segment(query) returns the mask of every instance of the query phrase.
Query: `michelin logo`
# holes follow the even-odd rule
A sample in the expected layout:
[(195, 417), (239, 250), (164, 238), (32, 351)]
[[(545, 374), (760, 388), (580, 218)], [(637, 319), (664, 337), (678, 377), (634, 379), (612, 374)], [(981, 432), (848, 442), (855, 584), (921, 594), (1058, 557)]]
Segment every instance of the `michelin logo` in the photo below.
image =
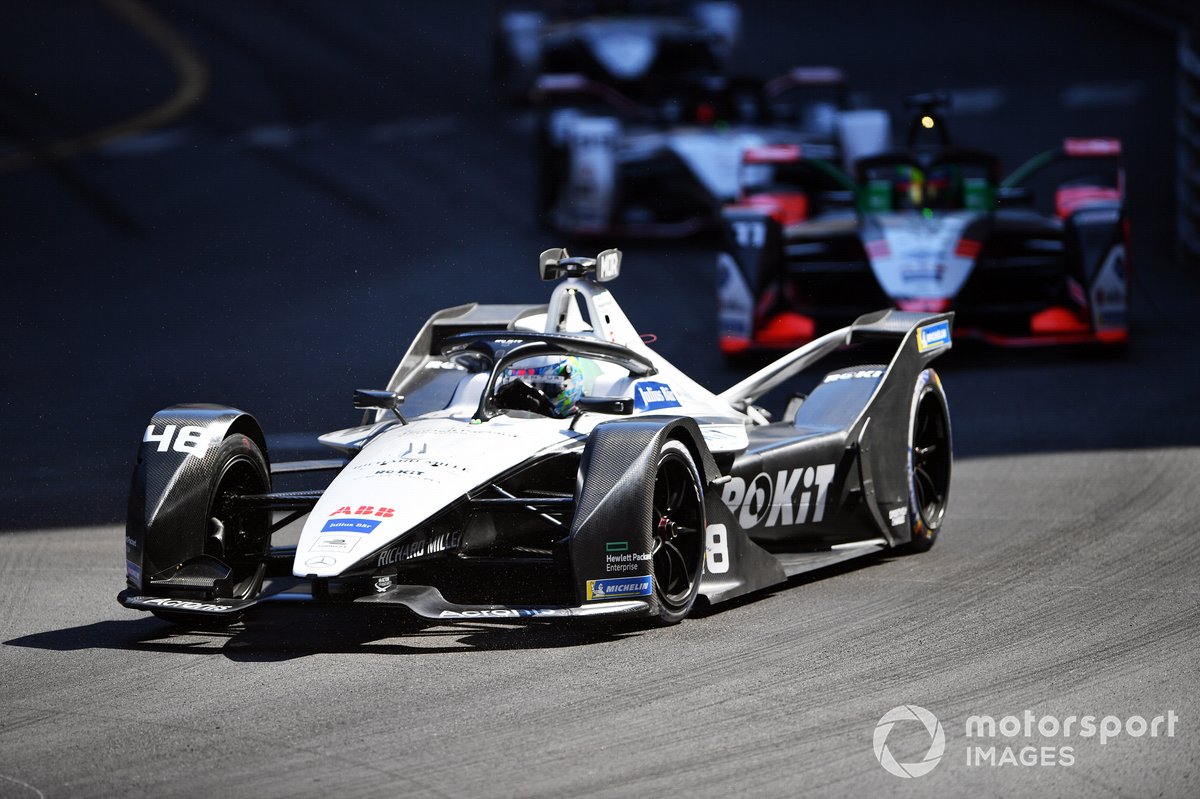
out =
[(932, 324), (917, 329), (917, 337), (918, 350), (922, 353), (932, 349), (950, 344), (950, 328), (948, 319)]
[(633, 578), (615, 578), (595, 580), (588, 580), (586, 586), (587, 601), (592, 601), (648, 595), (652, 593), (652, 576)]

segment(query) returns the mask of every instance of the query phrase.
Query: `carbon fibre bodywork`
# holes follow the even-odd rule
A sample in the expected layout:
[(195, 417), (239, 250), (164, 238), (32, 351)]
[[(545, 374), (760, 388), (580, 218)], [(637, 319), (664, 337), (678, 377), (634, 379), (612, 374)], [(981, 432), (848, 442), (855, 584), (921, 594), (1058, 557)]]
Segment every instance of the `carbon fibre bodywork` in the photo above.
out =
[(213, 478), (219, 467), (217, 460), (221, 442), (231, 435), (243, 435), (253, 440), (265, 459), (268, 455), (265, 438), (256, 420), (250, 415), (232, 408), (207, 404), (175, 405), (156, 413), (144, 433), (135, 468), (127, 513), (126, 554), (128, 579), (136, 587), (164, 572), (174, 572), (177, 565), (203, 552)]

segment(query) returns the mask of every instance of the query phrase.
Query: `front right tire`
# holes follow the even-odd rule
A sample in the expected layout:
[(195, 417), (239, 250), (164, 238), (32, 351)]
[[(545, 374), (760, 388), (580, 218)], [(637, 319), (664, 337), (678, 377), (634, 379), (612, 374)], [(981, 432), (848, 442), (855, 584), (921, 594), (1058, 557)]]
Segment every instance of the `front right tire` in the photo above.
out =
[(657, 619), (660, 624), (676, 624), (687, 616), (695, 603), (703, 574), (705, 517), (704, 499), (699, 472), (687, 447), (677, 440), (668, 440), (661, 448), (654, 479), (652, 521), (652, 565), (655, 596), (659, 607)]
[(952, 440), (947, 401), (939, 377), (933, 369), (924, 369), (915, 382), (910, 417), (907, 460), (909, 507), (908, 511), (911, 540), (907, 547), (909, 552), (925, 552), (933, 546), (941, 529), (948, 503), (952, 468)]

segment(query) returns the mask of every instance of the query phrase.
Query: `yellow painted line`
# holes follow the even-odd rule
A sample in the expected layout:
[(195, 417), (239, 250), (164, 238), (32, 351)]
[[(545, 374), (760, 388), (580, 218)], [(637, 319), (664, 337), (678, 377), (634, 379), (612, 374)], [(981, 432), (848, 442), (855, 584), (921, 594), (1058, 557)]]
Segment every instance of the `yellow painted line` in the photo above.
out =
[(99, 0), (102, 4), (140, 33), (164, 54), (179, 76), (175, 91), (165, 102), (120, 122), (77, 137), (33, 150), (19, 153), (0, 159), (0, 171), (12, 171), (47, 162), (67, 158), (169, 123), (183, 115), (204, 96), (208, 86), (208, 68), (203, 59), (178, 32), (138, 0)]

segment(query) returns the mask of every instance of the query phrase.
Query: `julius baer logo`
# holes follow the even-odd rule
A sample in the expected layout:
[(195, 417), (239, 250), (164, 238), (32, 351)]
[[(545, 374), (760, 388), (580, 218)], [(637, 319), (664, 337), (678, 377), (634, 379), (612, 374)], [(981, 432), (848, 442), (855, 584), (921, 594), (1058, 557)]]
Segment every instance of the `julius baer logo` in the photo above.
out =
[[(918, 705), (908, 704), (889, 709), (877, 722), (872, 739), (874, 755), (884, 769), (897, 777), (912, 778), (929, 774), (944, 759), (952, 758), (971, 768), (1073, 767), (1082, 759), (1076, 749), (1082, 746), (1110, 746), (1119, 738), (1174, 738), (1180, 716), (1173, 710), (1150, 717), (1139, 715), (1126, 716), (1077, 714), (1065, 715), (1039, 715), (1027, 709), (1020, 713), (997, 717), (989, 715), (969, 715), (962, 730), (965, 741), (961, 754), (952, 750), (947, 758), (947, 732), (940, 720), (930, 711)], [(918, 751), (896, 754), (904, 744), (914, 745)]]

